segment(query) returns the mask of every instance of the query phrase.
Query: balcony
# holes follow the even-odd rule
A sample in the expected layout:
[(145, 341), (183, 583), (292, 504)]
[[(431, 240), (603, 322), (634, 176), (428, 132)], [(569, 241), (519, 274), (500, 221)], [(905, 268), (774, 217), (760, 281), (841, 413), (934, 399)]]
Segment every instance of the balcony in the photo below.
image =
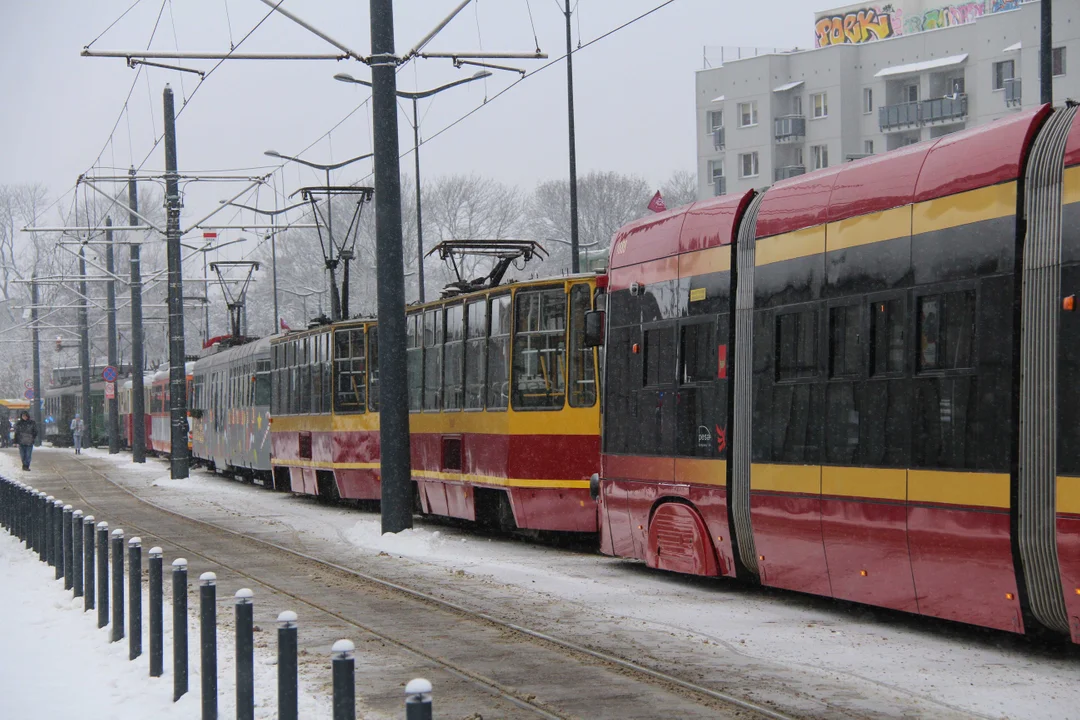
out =
[(960, 95), (937, 98), (919, 103), (920, 107), (920, 120), (924, 123), (938, 123), (956, 121), (966, 118), (968, 111), (968, 99), (965, 93)]
[(968, 115), (968, 98), (966, 94), (959, 94), (924, 101), (883, 106), (879, 108), (879, 126), (882, 131), (892, 131), (932, 124), (941, 124), (962, 121)]
[(776, 168), (774, 172), (774, 181), (778, 181), (795, 177), (803, 174), (807, 171), (804, 165), (793, 165)]
[(1008, 106), (1019, 106), (1021, 103), (1021, 93), (1022, 87), (1021, 78), (1009, 78), (1004, 81), (1005, 98)]
[(919, 124), (919, 102), (911, 102), (879, 107), (879, 126), (882, 131), (909, 127)]
[(713, 135), (714, 149), (718, 151), (725, 149), (725, 131), (724, 127), (713, 128)]
[(720, 196), (726, 194), (726, 178), (722, 177), (718, 177), (713, 179), (714, 189), (714, 196)]
[(774, 120), (774, 137), (777, 142), (793, 142), (803, 138), (805, 134), (806, 120), (804, 116), (800, 115), (789, 115), (779, 117)]

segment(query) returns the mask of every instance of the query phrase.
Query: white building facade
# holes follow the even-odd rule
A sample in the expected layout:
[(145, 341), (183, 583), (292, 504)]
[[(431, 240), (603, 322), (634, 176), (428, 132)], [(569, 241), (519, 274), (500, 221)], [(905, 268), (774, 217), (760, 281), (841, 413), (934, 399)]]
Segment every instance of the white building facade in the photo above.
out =
[[(1013, 0), (982, 0), (939, 7), (940, 0), (914, 0), (881, 4), (860, 3), (815, 15), (815, 50), (759, 55), (697, 72), (696, 95), (698, 137), (698, 198), (768, 186), (777, 180), (983, 124), (1039, 104), (1039, 72), (1040, 2)], [(1056, 2), (1053, 9), (1054, 103), (1080, 98), (1080, 2)]]

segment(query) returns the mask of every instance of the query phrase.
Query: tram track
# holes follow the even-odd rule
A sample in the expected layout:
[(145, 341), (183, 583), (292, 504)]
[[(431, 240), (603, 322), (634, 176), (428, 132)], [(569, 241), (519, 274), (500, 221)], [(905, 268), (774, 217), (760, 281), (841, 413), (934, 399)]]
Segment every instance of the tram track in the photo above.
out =
[[(83, 468), (140, 505), (185, 523), (190, 523), (289, 557), (397, 597), (405, 598), (513, 638), (563, 655), (576, 661), (690, 700), (704, 709), (728, 712), (730, 717), (754, 717), (789, 720), (793, 717), (768, 707), (693, 682), (604, 651), (598, 650), (529, 628), (404, 585), (202, 519), (189, 516), (158, 504), (113, 481), (103, 472), (84, 461), (79, 461)], [(125, 526), (149, 536), (161, 538), (191, 557), (197, 557), (321, 613), (384, 643), (440, 668), (457, 678), (537, 717), (567, 720), (583, 716), (538, 699), (535, 693), (510, 686), (487, 673), (466, 667), (462, 662), (425, 648), (421, 643), (379, 629), (306, 594), (260, 576), (223, 557), (222, 553), (201, 549), (194, 543), (175, 537), (164, 537), (162, 531), (125, 517)], [(89, 508), (106, 511), (61, 469), (49, 463), (54, 474), (61, 478)]]

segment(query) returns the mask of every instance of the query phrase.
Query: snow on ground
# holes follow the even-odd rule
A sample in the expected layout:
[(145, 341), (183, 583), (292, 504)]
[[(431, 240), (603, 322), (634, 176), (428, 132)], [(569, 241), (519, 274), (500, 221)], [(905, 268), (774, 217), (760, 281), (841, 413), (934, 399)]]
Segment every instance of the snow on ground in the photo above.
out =
[[(461, 571), (529, 598), (545, 597), (583, 615), (662, 630), (693, 640), (702, 653), (712, 645), (749, 658), (796, 668), (826, 683), (837, 678), (888, 687), (969, 712), (997, 718), (1080, 718), (1080, 684), (1076, 683), (1080, 652), (1038, 646), (1004, 633), (977, 630), (793, 593), (748, 588), (727, 581), (685, 578), (649, 570), (641, 564), (594, 555), (562, 551), (518, 541), (477, 536), (457, 528), (423, 524), (397, 535), (381, 535), (378, 514), (323, 506), (309, 500), (246, 485), (199, 470), (186, 480), (169, 480), (167, 464), (150, 458), (144, 467), (131, 465), (129, 455), (109, 456), (101, 451), (87, 451), (87, 456), (115, 464), (111, 478), (158, 505), (224, 525), (254, 517), (266, 531), (288, 533), (312, 553), (331, 560), (386, 553), (425, 568)], [(0, 453), (0, 473), (18, 460)]]
[[(143, 720), (150, 718), (187, 720), (200, 716), (201, 689), (198, 624), (189, 608), (189, 692), (173, 704), (172, 627), (170, 611), (165, 611), (164, 676), (151, 679), (148, 672), (148, 635), (143, 638), (144, 655), (134, 661), (128, 661), (128, 641), (109, 643), (109, 627), (97, 629), (96, 611), (83, 612), (83, 598), (74, 598), (54, 576), (54, 569), (41, 562), (16, 539), (0, 531), (0, 563), (4, 578), (0, 585), (0, 613), (5, 627), (0, 634), (0, 718), (11, 719), (76, 717), (91, 720)], [(219, 717), (235, 717), (234, 635), (218, 618), (218, 673)], [(255, 647), (256, 718), (276, 718), (277, 668), (273, 650)], [(300, 717), (330, 717), (330, 703), (317, 678), (301, 677), (299, 697)], [(144, 620), (148, 599), (144, 586)]]

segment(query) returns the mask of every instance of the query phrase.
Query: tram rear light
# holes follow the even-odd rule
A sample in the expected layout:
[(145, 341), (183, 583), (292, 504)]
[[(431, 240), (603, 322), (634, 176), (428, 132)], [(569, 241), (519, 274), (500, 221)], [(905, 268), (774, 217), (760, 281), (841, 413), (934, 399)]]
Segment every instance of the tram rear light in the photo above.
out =
[(1006, 597), (1007, 600), (1011, 600), (1010, 601), (1014, 599), (1014, 594), (1012, 593), (1006, 593), (1005, 597)]
[(864, 577), (868, 576), (868, 572), (865, 570), (860, 570), (860, 574), (863, 578)]
[(1070, 295), (1063, 298), (1062, 304), (1063, 310), (1071, 312), (1075, 310), (1076, 300), (1075, 295)]

